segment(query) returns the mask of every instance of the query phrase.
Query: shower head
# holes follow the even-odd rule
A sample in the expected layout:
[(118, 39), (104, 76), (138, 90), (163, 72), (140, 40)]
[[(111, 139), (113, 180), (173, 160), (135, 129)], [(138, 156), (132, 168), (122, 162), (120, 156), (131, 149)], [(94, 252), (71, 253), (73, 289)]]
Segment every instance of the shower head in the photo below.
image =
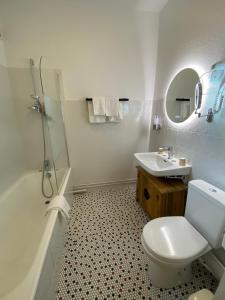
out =
[(32, 82), (34, 95), (38, 94), (37, 93), (37, 90), (35, 81), (35, 77), (34, 70), (35, 64), (34, 59), (30, 58), (29, 60), (30, 64), (30, 69)]

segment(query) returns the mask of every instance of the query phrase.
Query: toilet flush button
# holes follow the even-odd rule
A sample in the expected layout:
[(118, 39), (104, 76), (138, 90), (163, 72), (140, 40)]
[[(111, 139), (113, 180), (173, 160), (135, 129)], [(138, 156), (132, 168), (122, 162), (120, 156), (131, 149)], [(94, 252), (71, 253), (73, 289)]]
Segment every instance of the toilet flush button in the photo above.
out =
[(209, 188), (209, 192), (210, 191), (214, 193), (218, 192), (217, 191), (217, 190), (213, 188)]

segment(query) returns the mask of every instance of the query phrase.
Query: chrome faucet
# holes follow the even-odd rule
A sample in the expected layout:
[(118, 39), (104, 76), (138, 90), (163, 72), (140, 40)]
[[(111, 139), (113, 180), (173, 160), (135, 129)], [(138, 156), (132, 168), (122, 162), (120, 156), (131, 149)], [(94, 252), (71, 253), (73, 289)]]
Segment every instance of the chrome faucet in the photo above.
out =
[(174, 146), (171, 145), (167, 146), (163, 146), (159, 147), (159, 152), (166, 151), (168, 151), (168, 159), (171, 159), (172, 158), (174, 154), (173, 147)]
[(34, 99), (34, 103), (33, 105), (28, 107), (28, 109), (34, 110), (35, 111), (39, 113), (42, 113), (44, 110), (43, 104), (41, 104), (40, 99), (41, 98), (37, 95), (32, 95), (34, 94), (30, 95), (32, 99), (33, 98)]

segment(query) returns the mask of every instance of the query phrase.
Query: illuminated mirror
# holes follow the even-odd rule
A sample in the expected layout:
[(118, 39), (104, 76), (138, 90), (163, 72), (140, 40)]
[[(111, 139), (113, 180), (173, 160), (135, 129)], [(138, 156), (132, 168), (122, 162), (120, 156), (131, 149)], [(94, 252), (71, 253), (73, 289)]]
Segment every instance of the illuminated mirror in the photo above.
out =
[(195, 91), (196, 85), (199, 81), (199, 77), (197, 72), (190, 68), (186, 68), (188, 69), (184, 69), (177, 74), (172, 81), (168, 89), (166, 97), (166, 109), (168, 117), (174, 122), (179, 123), (184, 121), (188, 119), (190, 115), (194, 112), (195, 108)]

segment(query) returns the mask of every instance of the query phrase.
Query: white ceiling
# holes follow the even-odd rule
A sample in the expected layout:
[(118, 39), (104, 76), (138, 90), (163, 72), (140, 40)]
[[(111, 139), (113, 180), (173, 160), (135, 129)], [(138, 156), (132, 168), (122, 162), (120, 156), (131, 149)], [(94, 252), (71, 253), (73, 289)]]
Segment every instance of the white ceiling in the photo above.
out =
[(168, 0), (137, 0), (137, 9), (139, 9), (145, 11), (160, 12), (164, 7), (167, 4)]
[(133, 9), (137, 10), (155, 12), (160, 12), (169, 0), (76, 0), (74, 1), (81, 4), (82, 5), (101, 6), (108, 7), (106, 6), (112, 7)]

